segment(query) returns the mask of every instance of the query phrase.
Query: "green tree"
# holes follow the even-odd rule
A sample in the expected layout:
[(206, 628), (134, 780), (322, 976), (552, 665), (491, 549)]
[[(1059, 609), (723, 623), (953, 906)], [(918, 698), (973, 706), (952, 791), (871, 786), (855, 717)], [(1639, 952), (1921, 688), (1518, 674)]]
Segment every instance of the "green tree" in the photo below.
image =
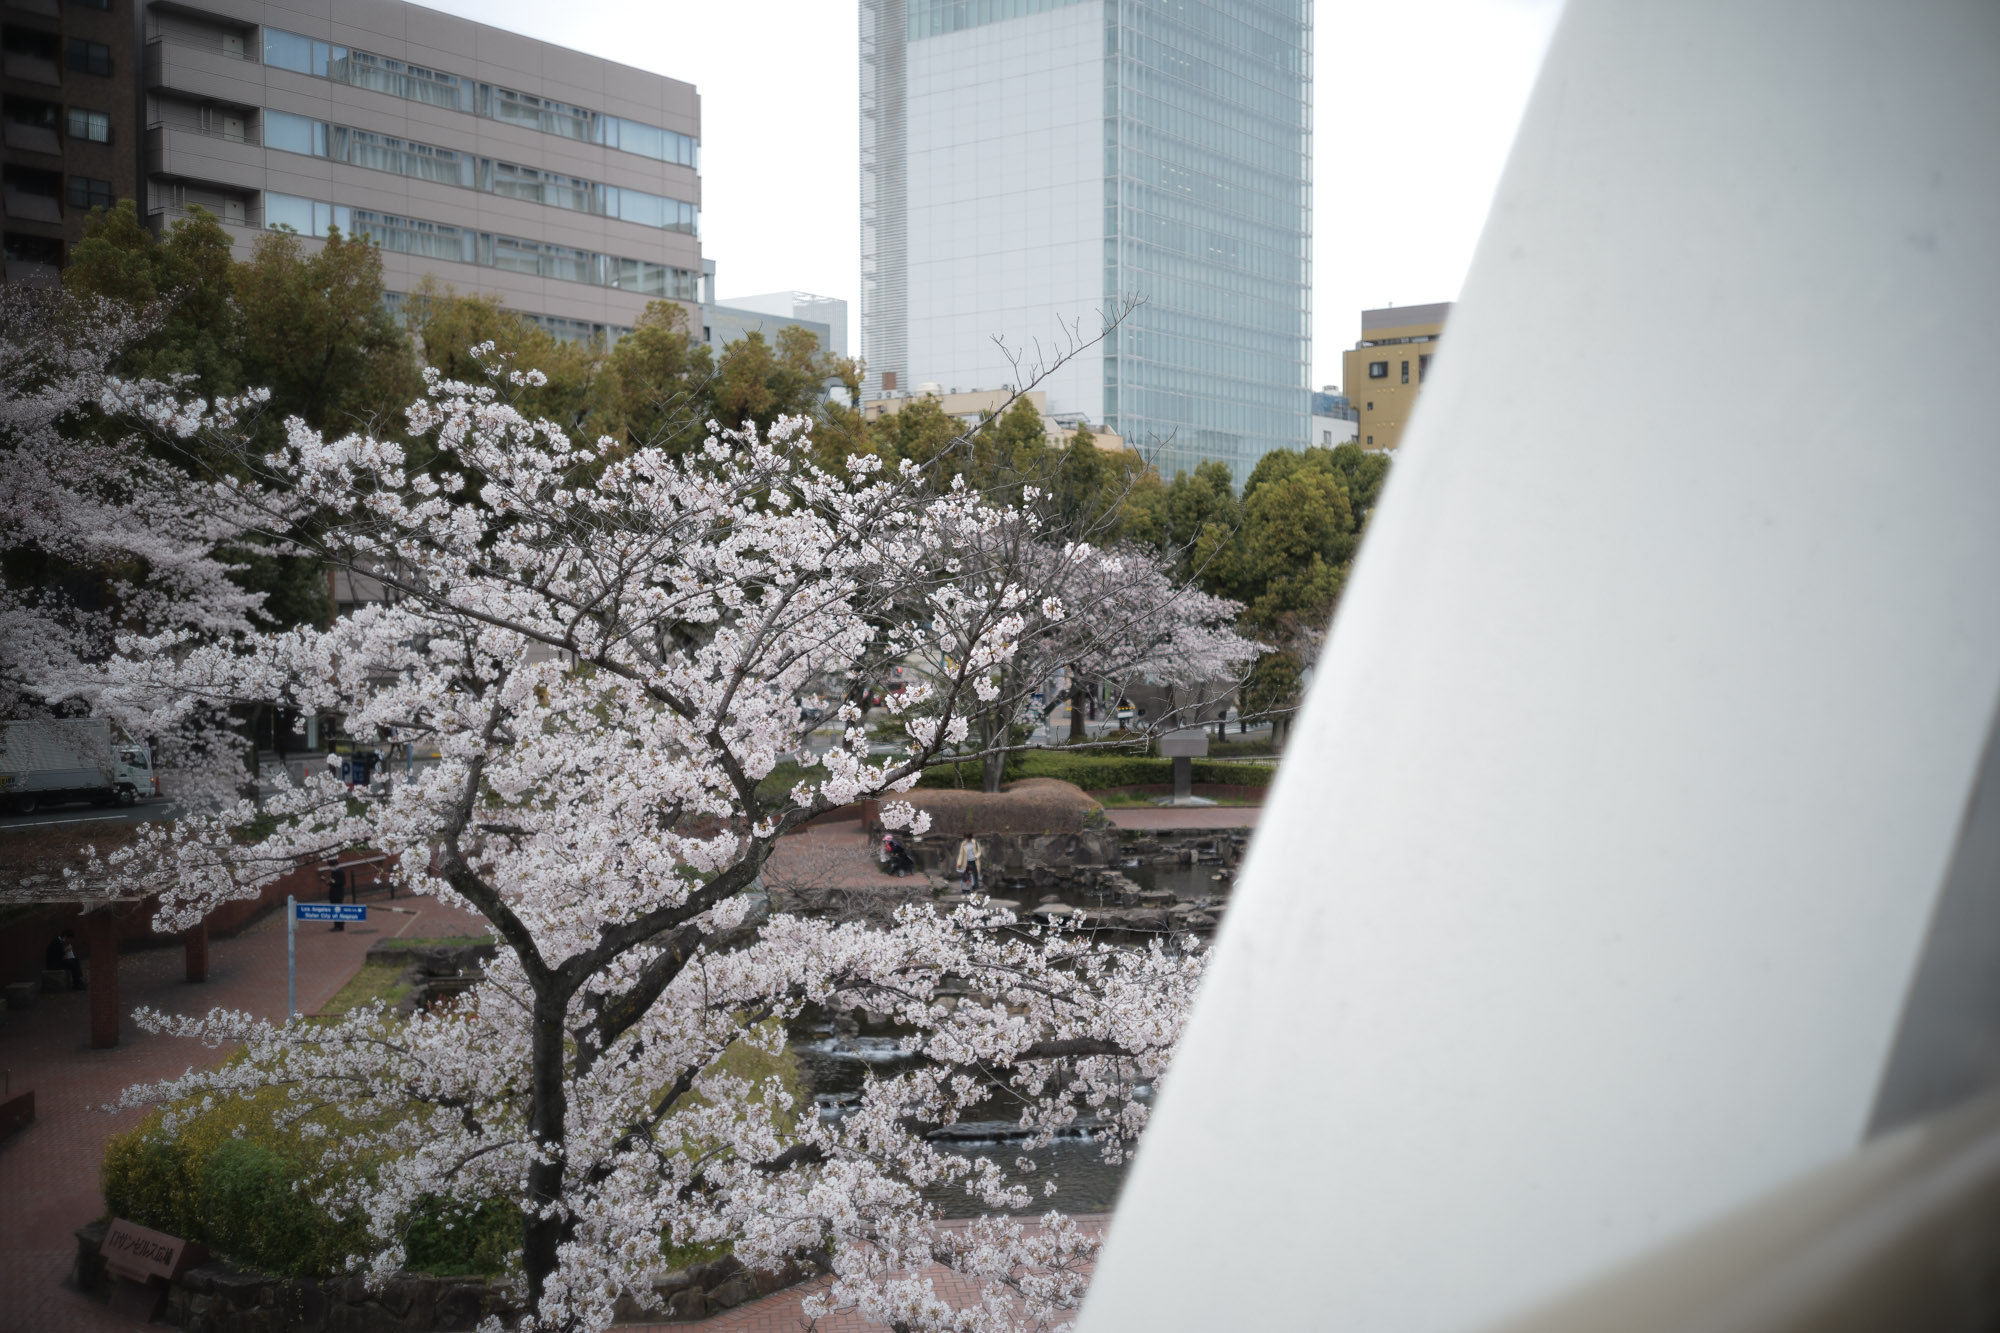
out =
[(242, 322), (234, 303), (234, 265), (229, 237), (213, 214), (194, 206), (158, 240), (139, 218), (132, 200), (121, 200), (113, 210), (93, 210), (62, 279), (69, 290), (120, 302), (134, 308), (156, 306), (159, 325), (150, 335), (124, 350), (116, 369), (126, 376), (163, 379), (177, 374), (194, 375), (206, 395), (237, 393), (245, 387), (241, 365)]
[(573, 432), (582, 428), (592, 409), (596, 381), (605, 353), (600, 343), (562, 342), (536, 323), (502, 306), (498, 295), (462, 294), (427, 275), (407, 297), (403, 315), (424, 363), (449, 378), (472, 383), (484, 382), (486, 368), (473, 356), (472, 349), (488, 342), (518, 370), (539, 369), (549, 380), (545, 386), (510, 389), (512, 403), (527, 416), (550, 418)]
[(690, 331), (685, 307), (674, 301), (654, 301), (649, 304), (632, 330), (609, 350), (597, 380), (589, 432), (594, 436), (608, 436), (628, 446), (657, 446), (677, 453), (701, 441), (709, 415), (709, 383), (713, 376), (712, 353)]
[(723, 349), (711, 393), (716, 418), (724, 427), (737, 428), (748, 422), (765, 431), (778, 416), (816, 414), (831, 367), (821, 353), (816, 334), (789, 324), (779, 329), (774, 343), (767, 343), (762, 334), (754, 331)]
[(392, 424), (421, 389), (409, 338), (384, 305), (380, 251), (365, 239), (346, 238), (334, 228), (318, 251), (307, 254), (301, 237), (286, 231), (265, 232), (256, 242), (251, 259), (236, 267), (235, 297), (243, 322), (243, 373), (246, 381), (272, 391), (270, 416), (278, 421), (295, 414), (326, 432), (343, 433), (369, 422)]

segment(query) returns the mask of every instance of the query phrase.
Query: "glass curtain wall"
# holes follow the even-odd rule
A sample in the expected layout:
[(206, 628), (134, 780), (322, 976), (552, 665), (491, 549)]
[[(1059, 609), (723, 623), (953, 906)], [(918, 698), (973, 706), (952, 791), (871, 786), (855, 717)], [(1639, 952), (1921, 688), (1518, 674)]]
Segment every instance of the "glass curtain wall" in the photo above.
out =
[(1127, 441), (1147, 451), (1166, 479), (1212, 458), (1228, 462), (1239, 486), (1268, 449), (1303, 447), (1309, 435), (1312, 46), (1310, 0), (1182, 0), (1170, 7), (1134, 0), (1106, 0), (1105, 295), (1108, 304), (1130, 296), (1144, 299), (1114, 334), (1105, 359), (1105, 416)]

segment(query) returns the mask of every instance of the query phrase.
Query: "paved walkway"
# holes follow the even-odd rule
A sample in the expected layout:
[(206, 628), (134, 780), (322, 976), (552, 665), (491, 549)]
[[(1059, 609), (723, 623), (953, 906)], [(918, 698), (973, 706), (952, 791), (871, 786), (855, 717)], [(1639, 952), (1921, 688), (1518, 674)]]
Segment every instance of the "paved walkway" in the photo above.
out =
[[(141, 1004), (172, 1013), (203, 1013), (221, 1006), (275, 1019), (284, 1014), (287, 958), (282, 907), (231, 938), (210, 941), (210, 981), (197, 985), (184, 981), (184, 954), (178, 939), (120, 954), (121, 1045), (108, 1050), (90, 1050), (87, 993), (44, 994), (33, 1008), (0, 1016), (0, 1061), (14, 1090), (36, 1093), (36, 1121), (0, 1148), (0, 1333), (129, 1333), (133, 1325), (61, 1285), (74, 1261), (73, 1229), (104, 1214), (97, 1176), (106, 1140), (144, 1118), (142, 1110), (108, 1113), (99, 1109), (131, 1084), (174, 1076), (191, 1066), (215, 1063), (223, 1054), (195, 1044), (140, 1032), (129, 1018)], [(369, 946), (389, 936), (444, 936), (484, 933), (483, 920), (424, 899), (400, 898), (395, 913), (370, 898), (370, 920), (341, 932), (302, 923), (297, 937), (299, 1007), (310, 1012), (325, 1003), (355, 974)]]
[(1106, 813), (1114, 825), (1122, 829), (1143, 830), (1200, 830), (1234, 828), (1256, 828), (1261, 811), (1259, 806), (1214, 806), (1210, 807), (1135, 807), (1107, 809)]

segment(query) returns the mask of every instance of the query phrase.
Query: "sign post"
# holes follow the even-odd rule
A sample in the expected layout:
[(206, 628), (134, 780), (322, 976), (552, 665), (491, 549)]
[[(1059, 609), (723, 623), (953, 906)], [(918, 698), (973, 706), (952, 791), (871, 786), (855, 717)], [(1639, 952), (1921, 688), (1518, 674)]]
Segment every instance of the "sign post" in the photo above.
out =
[(294, 894), (287, 899), (288, 1020), (298, 1014), (296, 1002), (296, 927), (297, 921), (362, 922), (366, 920), (367, 908), (360, 904), (318, 903), (298, 903)]

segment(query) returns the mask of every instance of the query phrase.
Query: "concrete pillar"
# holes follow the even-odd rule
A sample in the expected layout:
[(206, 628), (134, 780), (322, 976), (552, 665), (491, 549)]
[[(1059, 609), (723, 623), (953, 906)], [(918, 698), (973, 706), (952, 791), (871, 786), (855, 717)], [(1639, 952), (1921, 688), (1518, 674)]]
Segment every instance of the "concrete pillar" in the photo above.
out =
[[(2000, 688), (2000, 458), (1983, 371), (2000, 362), (1999, 6), (1983, 0), (1688, 0), (1670, 5), (1568, 0), (1435, 366), (1402, 444), (1245, 864), (1197, 1002), (1124, 1190), (1079, 1326), (1083, 1332), (1328, 1328), (1354, 1333), (1476, 1333), (1855, 1151), (1874, 1125), (2000, 1084), (1989, 978), (2000, 976), (1992, 871), (2000, 805), (1978, 795)], [(1256, 1280), (1218, 1256), (1255, 1256)]]
[(111, 909), (101, 909), (86, 917), (85, 926), (89, 965), (90, 1044), (95, 1049), (105, 1049), (117, 1046), (119, 1039), (119, 1005), (117, 971), (117, 944), (115, 915)]
[(208, 980), (209, 956), (209, 944), (208, 923), (206, 917), (184, 933), (186, 960), (186, 981), (199, 984)]

